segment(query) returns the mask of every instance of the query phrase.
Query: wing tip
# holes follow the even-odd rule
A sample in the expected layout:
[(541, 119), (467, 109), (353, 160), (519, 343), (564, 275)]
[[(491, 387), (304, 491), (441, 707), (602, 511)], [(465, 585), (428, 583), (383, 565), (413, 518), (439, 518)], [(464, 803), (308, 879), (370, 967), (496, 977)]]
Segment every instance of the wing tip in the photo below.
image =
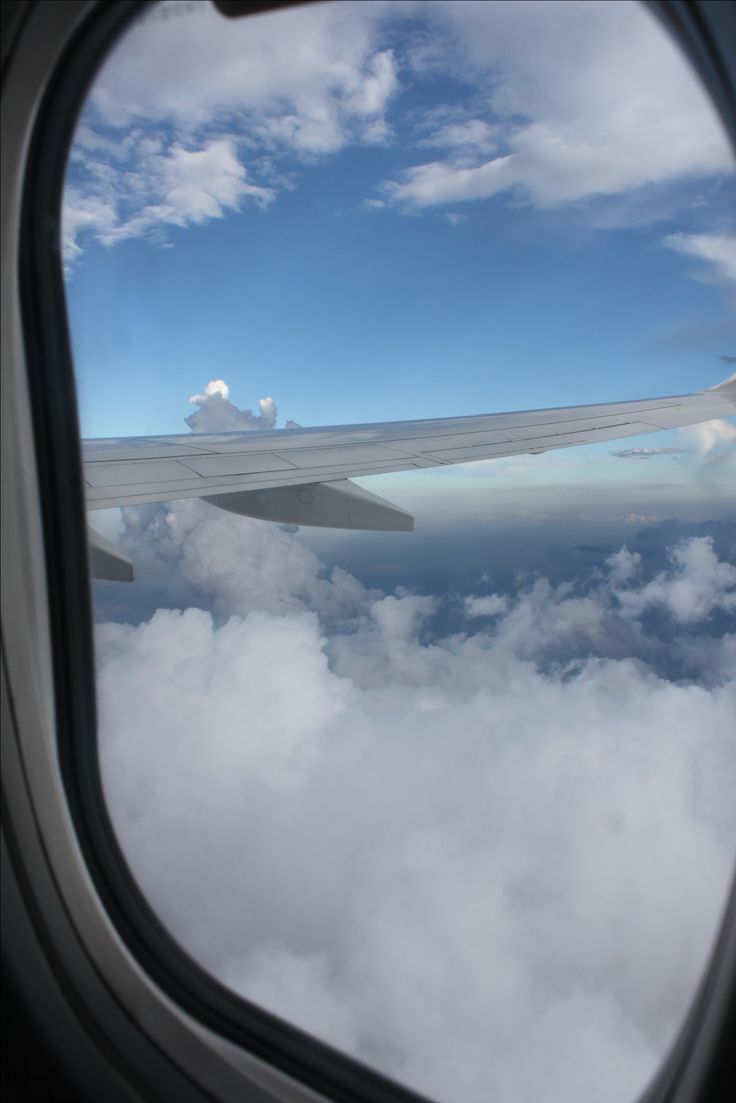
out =
[(707, 393), (715, 393), (727, 399), (736, 407), (736, 372), (720, 383), (707, 389)]

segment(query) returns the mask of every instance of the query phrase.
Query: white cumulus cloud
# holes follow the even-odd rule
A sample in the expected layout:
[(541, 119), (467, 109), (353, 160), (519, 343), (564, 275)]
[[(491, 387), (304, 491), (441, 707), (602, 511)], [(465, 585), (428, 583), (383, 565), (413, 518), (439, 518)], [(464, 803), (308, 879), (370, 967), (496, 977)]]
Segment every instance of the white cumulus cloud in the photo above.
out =
[(277, 410), (274, 400), (268, 396), (259, 400), (258, 405), (260, 413), (256, 414), (250, 409), (239, 409), (229, 398), (229, 386), (222, 380), (211, 380), (206, 386), (203, 393), (190, 396), (189, 402), (200, 407), (197, 411), (185, 418), (185, 422), (193, 432), (213, 433), (242, 430), (271, 429), (276, 426)]
[(671, 552), (672, 569), (661, 574), (641, 588), (618, 590), (617, 595), (625, 614), (638, 616), (651, 606), (662, 606), (679, 622), (690, 622), (706, 618), (719, 609), (736, 614), (736, 566), (717, 560), (710, 537), (692, 539), (675, 546)]

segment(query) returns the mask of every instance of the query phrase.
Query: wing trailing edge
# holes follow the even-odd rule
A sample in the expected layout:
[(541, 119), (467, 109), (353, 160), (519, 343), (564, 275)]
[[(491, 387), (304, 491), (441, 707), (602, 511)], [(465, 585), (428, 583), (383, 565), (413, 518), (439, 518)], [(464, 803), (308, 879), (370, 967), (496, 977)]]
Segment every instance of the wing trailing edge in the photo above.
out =
[(130, 582), (134, 580), (134, 567), (132, 561), (123, 554), (119, 548), (103, 537), (93, 527), (88, 526), (88, 540), (90, 564), (93, 577), (101, 580)]

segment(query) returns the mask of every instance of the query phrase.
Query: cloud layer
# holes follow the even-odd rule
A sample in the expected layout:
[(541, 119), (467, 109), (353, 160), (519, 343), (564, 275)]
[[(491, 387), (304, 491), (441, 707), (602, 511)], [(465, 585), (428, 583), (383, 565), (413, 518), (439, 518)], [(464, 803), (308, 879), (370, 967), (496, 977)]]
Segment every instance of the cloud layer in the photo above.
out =
[(736, 829), (731, 798), (736, 763), (736, 637), (715, 630), (736, 604), (736, 568), (718, 559), (709, 538), (680, 541), (658, 571), (624, 548), (575, 585), (554, 586), (541, 577), (505, 595), (481, 590), (456, 608), (465, 630), (441, 636), (433, 626), (446, 597), (368, 590), (343, 570), (328, 573), (300, 540), (272, 526), (187, 503), (127, 511), (125, 546), (159, 569), (171, 599), (190, 608), (161, 610), (139, 626), (109, 623), (98, 627), (100, 743), (105, 784), (116, 828), (141, 885), (174, 933), (208, 968), (239, 992), (434, 1097), (462, 1101), (617, 1101), (640, 1092), (673, 1036), (701, 971), (729, 877)]

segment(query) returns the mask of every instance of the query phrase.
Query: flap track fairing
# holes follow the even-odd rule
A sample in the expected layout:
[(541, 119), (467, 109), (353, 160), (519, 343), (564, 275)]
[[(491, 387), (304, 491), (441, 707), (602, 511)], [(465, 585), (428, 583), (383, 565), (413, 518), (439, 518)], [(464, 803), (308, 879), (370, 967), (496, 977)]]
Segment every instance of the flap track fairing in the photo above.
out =
[(358, 486), (348, 479), (335, 481), (275, 487), (207, 496), (204, 500), (229, 512), (279, 523), (347, 529), (381, 531), (413, 531), (414, 520), (411, 515), (381, 497)]

